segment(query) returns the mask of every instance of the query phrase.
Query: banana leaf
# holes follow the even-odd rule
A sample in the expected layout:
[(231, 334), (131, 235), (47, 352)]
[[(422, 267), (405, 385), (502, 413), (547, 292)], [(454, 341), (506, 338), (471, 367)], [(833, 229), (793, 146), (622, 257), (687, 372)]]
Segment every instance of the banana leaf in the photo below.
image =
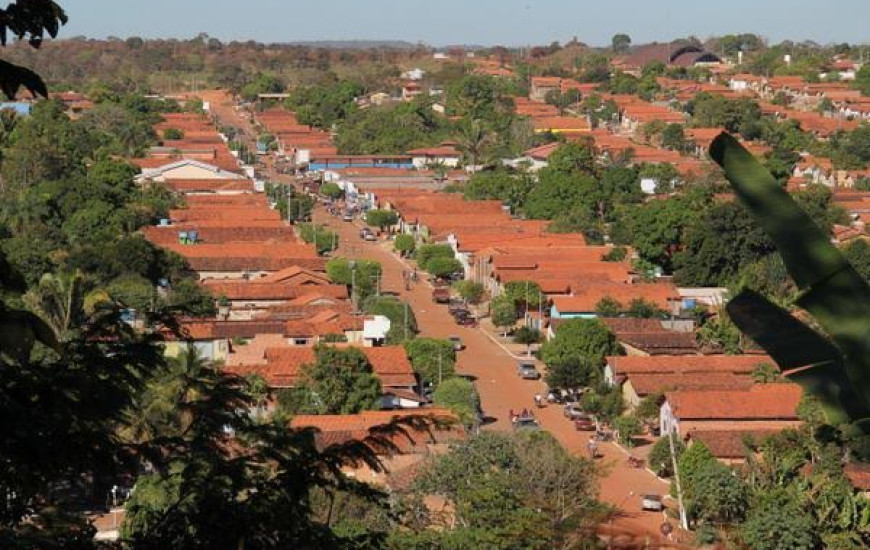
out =
[[(710, 145), (710, 157), (724, 169), (725, 175), (739, 197), (776, 245), (788, 271), (801, 291), (796, 303), (810, 314), (829, 338), (821, 335), (762, 298), (743, 293), (729, 304), (728, 311), (735, 323), (776, 359), (778, 354), (790, 369), (802, 362), (808, 367), (789, 376), (821, 401), (831, 423), (847, 422), (866, 433), (870, 417), (870, 287), (824, 233), (757, 160), (730, 135), (723, 133)], [(762, 318), (768, 319), (768, 329), (757, 321)], [(785, 320), (783, 313), (794, 319), (795, 323)]]

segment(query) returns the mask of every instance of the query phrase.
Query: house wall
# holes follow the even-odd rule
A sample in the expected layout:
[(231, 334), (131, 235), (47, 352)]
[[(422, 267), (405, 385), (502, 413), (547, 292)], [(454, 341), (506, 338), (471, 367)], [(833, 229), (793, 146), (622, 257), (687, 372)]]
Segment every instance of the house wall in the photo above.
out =
[[(200, 340), (191, 342), (199, 355), (204, 359), (211, 361), (226, 361), (229, 353), (229, 344), (227, 340), (223, 339), (217, 339), (215, 340)], [(164, 343), (164, 355), (167, 357), (178, 357), (187, 350), (188, 342), (184, 341), (168, 341)]]
[(550, 314), (551, 318), (556, 319), (575, 319), (573, 318), (592, 319), (597, 318), (597, 314), (594, 312), (560, 312), (554, 304), (550, 309)]
[(419, 170), (427, 169), (429, 167), (433, 164), (442, 164), (448, 167), (454, 168), (459, 165), (459, 157), (428, 157), (424, 156), (422, 157), (415, 157), (412, 159), (412, 163), (415, 168)]
[(739, 420), (729, 419), (727, 420), (683, 420), (679, 422), (680, 433), (686, 434), (694, 430), (774, 430), (800, 426), (804, 423), (799, 420)]
[(622, 395), (625, 403), (629, 411), (633, 410), (639, 405), (641, 398), (634, 389), (631, 383), (630, 378), (622, 384)]
[(208, 180), (213, 179), (222, 179), (222, 176), (214, 171), (191, 165), (187, 165), (163, 172), (157, 181), (163, 181), (166, 179), (204, 179)]
[(199, 280), (210, 279), (231, 279), (235, 280), (240, 279), (245, 279), (245, 275), (247, 274), (249, 279), (255, 279), (271, 273), (267, 271), (198, 271)]

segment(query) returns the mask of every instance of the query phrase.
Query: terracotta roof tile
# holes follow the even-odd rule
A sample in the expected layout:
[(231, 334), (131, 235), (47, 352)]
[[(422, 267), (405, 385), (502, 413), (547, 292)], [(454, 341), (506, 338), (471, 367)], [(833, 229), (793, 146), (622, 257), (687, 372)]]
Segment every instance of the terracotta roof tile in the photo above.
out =
[(709, 372), (741, 373), (746, 374), (750, 373), (760, 364), (765, 364), (775, 365), (772, 359), (765, 355), (719, 355), (669, 356), (662, 355), (658, 356), (607, 356), (606, 361), (616, 374), (649, 373), (686, 373)]
[(760, 445), (767, 438), (781, 431), (772, 429), (766, 430), (756, 430), (737, 429), (733, 430), (691, 430), (687, 437), (696, 442), (703, 442), (715, 457), (721, 459), (739, 459), (745, 457), (747, 452), (745, 443), (747, 440), (755, 445)]
[[(560, 312), (565, 313), (593, 312), (600, 301), (607, 297), (614, 299), (627, 308), (633, 299), (643, 299), (665, 310), (669, 310), (672, 300), (679, 300), (679, 294), (673, 285), (661, 283), (640, 283), (636, 284), (602, 284), (583, 286), (573, 290), (575, 295), (555, 297), (553, 301), (554, 305)], [(600, 262), (604, 265), (612, 262)]]
[(739, 375), (731, 373), (718, 373), (702, 372), (700, 373), (657, 374), (645, 374), (637, 373), (628, 375), (627, 379), (636, 393), (641, 397), (657, 393), (663, 393), (667, 391), (700, 390), (746, 390), (754, 383), (749, 375)]
[(776, 383), (755, 385), (745, 390), (708, 390), (667, 392), (666, 399), (672, 409), (674, 416), (682, 420), (710, 420), (714, 419), (729, 420), (798, 420), (797, 410), (802, 394), (800, 386), (790, 383)]

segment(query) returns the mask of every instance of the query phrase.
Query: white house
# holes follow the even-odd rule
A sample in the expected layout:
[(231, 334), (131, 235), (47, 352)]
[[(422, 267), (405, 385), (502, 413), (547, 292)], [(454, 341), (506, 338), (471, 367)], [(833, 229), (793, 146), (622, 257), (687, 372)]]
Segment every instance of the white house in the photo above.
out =
[(148, 180), (159, 182), (164, 182), (168, 180), (218, 179), (247, 179), (243, 175), (225, 170), (198, 160), (188, 159), (180, 159), (155, 168), (144, 169), (135, 179), (136, 183)]
[(443, 165), (452, 168), (458, 167), (461, 158), (461, 154), (452, 143), (446, 142), (436, 147), (414, 149), (407, 152), (412, 156), (412, 163), (415, 168), (419, 170), (425, 169), (435, 165)]

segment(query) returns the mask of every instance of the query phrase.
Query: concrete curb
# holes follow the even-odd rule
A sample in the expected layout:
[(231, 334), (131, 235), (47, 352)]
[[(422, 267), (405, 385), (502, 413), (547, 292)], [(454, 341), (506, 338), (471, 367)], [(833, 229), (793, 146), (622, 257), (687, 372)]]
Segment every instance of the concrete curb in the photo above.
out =
[[(658, 481), (669, 486), (670, 486), (670, 481), (660, 477), (653, 471), (649, 467), (642, 468), (651, 475)], [(628, 456), (632, 456), (630, 451), (625, 448), (618, 442), (614, 439), (612, 444)]]
[(534, 360), (534, 356), (526, 356), (524, 355), (518, 356), (514, 354), (485, 329), (479, 326), (478, 325), (478, 330), (488, 337), (489, 339), (497, 345), (506, 353), (511, 357), (516, 360)]

